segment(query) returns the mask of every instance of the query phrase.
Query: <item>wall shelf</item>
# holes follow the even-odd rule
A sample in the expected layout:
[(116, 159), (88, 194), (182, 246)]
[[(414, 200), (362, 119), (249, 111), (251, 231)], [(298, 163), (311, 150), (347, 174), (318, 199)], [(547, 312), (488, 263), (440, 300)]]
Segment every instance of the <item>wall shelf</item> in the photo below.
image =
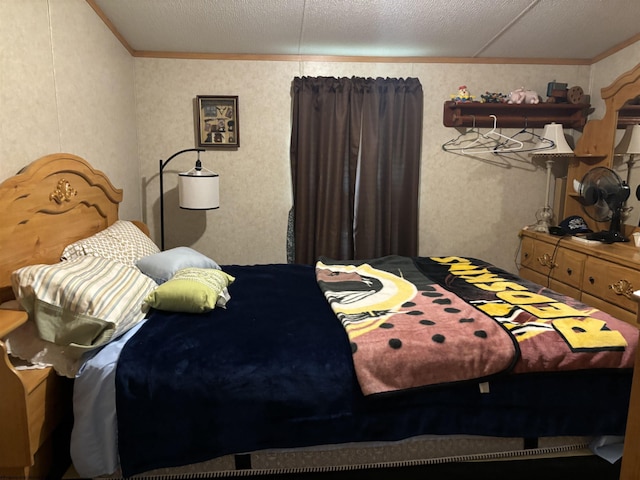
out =
[(563, 124), (564, 128), (582, 129), (586, 122), (590, 106), (589, 104), (549, 103), (542, 102), (537, 104), (516, 104), (444, 101), (443, 124), (447, 127), (494, 127), (494, 119), (489, 115), (495, 115), (497, 128), (521, 128), (525, 127), (538, 128), (553, 122)]

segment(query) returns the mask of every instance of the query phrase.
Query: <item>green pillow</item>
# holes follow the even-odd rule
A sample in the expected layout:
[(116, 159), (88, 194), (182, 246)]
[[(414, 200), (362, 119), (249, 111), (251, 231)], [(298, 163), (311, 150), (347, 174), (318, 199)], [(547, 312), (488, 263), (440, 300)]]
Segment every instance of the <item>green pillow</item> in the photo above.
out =
[(199, 313), (212, 310), (216, 306), (224, 307), (230, 298), (227, 287), (236, 279), (219, 269), (189, 267), (179, 270), (171, 279), (158, 287), (146, 297), (145, 303), (151, 307), (161, 310), (191, 313)]

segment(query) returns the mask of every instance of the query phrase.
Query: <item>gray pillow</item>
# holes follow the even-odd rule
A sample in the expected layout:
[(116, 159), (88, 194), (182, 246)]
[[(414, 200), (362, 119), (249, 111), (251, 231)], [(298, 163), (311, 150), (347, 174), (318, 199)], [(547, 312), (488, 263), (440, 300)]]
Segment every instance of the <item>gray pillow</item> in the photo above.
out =
[(187, 247), (177, 247), (172, 249), (164, 251), (142, 258), (136, 262), (136, 266), (145, 274), (154, 280), (157, 284), (161, 284), (172, 278), (178, 270), (191, 267), (196, 268), (206, 268), (221, 269), (215, 261), (191, 248)]

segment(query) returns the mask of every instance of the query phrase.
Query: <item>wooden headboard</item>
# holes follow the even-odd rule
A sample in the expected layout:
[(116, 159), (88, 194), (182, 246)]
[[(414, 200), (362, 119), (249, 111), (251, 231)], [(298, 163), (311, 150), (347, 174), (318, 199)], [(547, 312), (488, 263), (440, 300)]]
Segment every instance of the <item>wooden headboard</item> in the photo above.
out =
[(118, 219), (118, 209), (123, 197), (122, 190), (114, 187), (104, 173), (93, 168), (86, 160), (68, 153), (59, 153), (45, 156), (31, 163), (14, 176), (0, 184), (0, 210), (2, 218), (0, 225), (0, 302), (13, 298), (10, 277), (13, 271), (23, 266), (33, 264), (50, 264), (58, 262), (65, 246), (79, 239), (84, 238), (104, 229)]

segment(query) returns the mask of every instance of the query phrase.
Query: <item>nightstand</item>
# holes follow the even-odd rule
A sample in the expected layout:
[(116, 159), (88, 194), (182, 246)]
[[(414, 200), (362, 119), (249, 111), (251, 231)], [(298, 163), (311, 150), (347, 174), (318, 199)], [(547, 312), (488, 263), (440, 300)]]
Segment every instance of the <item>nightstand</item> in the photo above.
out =
[(26, 312), (0, 309), (0, 397), (0, 474), (0, 478), (41, 478), (48, 477), (54, 463), (53, 441), (54, 431), (70, 419), (71, 403), (71, 381), (58, 376), (52, 368), (17, 370), (8, 354), (4, 340), (7, 335), (25, 323), (28, 318)]

